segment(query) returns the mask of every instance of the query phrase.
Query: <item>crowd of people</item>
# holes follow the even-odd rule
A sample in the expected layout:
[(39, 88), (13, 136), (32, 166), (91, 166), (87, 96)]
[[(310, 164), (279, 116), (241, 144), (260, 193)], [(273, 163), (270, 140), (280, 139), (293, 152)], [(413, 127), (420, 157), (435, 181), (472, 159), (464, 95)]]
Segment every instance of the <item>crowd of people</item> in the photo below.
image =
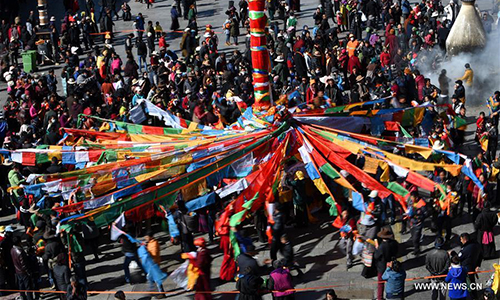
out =
[[(346, 206), (342, 212), (339, 249), (346, 255), (346, 269), (351, 268), (357, 256), (361, 256), (364, 265), (362, 277), (379, 279), (377, 299), (404, 299), (405, 263), (398, 260), (402, 248), (396, 240), (390, 225), (401, 222), (403, 233), (410, 232), (413, 255), (420, 257), (423, 229), (428, 226), (436, 235), (434, 249), (425, 254), (425, 266), (435, 282), (475, 282), (476, 274), (466, 274), (478, 270), (483, 260), (497, 258), (493, 229), (499, 220), (492, 208), (500, 204), (498, 188), (500, 163), (497, 157), (500, 92), (492, 90), (489, 99), (475, 99), (474, 68), (467, 62), (462, 78), (449, 78), (439, 65), (445, 58), (445, 42), (461, 6), (453, 0), (448, 3), (430, 0), (410, 4), (409, 0), (391, 1), (321, 0), (311, 19), (301, 18), (300, 0), (287, 1), (269, 0), (266, 5), (270, 23), (265, 32), (271, 62), (270, 91), (273, 104), (313, 111), (379, 99), (386, 99), (371, 106), (375, 109), (424, 106), (431, 117), (431, 127), (415, 126), (404, 130), (413, 138), (424, 139), (431, 149), (461, 151), (465, 138), (467, 106), (473, 99), (487, 102), (484, 111), (477, 117), (475, 139), (482, 146), (472, 158), (472, 169), (482, 185), (482, 190), (466, 175), (454, 176), (444, 169), (438, 169), (425, 175), (446, 188), (444, 200), (439, 192), (424, 194), (408, 182), (401, 183), (411, 194), (407, 200), (409, 209), (405, 211), (392, 200), (379, 197), (377, 191), (364, 189), (363, 194), (370, 204), (364, 214)], [(47, 28), (42, 28), (34, 12), (28, 18), (2, 19), (0, 41), (6, 52), (0, 63), (0, 75), (7, 85), (6, 103), (0, 116), (0, 144), (7, 150), (28, 149), (43, 145), (58, 145), (63, 138), (60, 128), (99, 129), (99, 124), (89, 118), (79, 122), (81, 114), (125, 122), (135, 121), (130, 112), (143, 98), (181, 118), (201, 124), (221, 128), (233, 124), (241, 115), (241, 106), (251, 107), (255, 101), (253, 92), (248, 1), (240, 0), (237, 8), (231, 0), (221, 29), (197, 19), (196, 0), (175, 0), (170, 9), (171, 21), (168, 32), (156, 21), (134, 13), (125, 1), (121, 7), (123, 22), (133, 22), (134, 32), (126, 36), (124, 46), (117, 44), (113, 18), (119, 19), (115, 0), (104, 0), (98, 17), (93, 0), (86, 0), (86, 8), (80, 8), (72, 1), (65, 1), (66, 14), (60, 23), (53, 16)], [(283, 179), (283, 185), (293, 190), (292, 205), (276, 205), (271, 225), (262, 209), (254, 213), (254, 226), (260, 243), (267, 243), (266, 228), (272, 226), (270, 258), (259, 263), (253, 256), (257, 253), (251, 236), (241, 227), (232, 227), (225, 223), (215, 226), (220, 219), (220, 204), (205, 210), (205, 224), (187, 212), (180, 201), (175, 216), (181, 239), (173, 241), (185, 253), (196, 251), (199, 255), (192, 261), (201, 271), (195, 285), (195, 291), (211, 291), (211, 256), (206, 245), (219, 238), (224, 257), (219, 276), (224, 281), (235, 281), (240, 299), (261, 299), (263, 293), (271, 291), (274, 299), (294, 299), (293, 287), (303, 274), (293, 250), (293, 241), (286, 233), (289, 226), (309, 227), (308, 205), (312, 202), (306, 191), (304, 173), (297, 171)], [(68, 256), (68, 237), (56, 229), (65, 213), (40, 214), (29, 197), (20, 189), (30, 174), (55, 174), (69, 170), (56, 157), (47, 165), (24, 166), (7, 159), (3, 160), (2, 215), (9, 215), (15, 209), (18, 221), (24, 228), (22, 235), (16, 234), (12, 226), (0, 227), (0, 289), (38, 290), (46, 273), (52, 288), (68, 292), (60, 295), (61, 299), (86, 299), (87, 283), (85, 254)], [(71, 237), (81, 240), (99, 262), (102, 229), (85, 222)], [(41, 46), (46, 50), (36, 58), (39, 63), (62, 66), (61, 70), (50, 69), (46, 75), (26, 71), (18, 58), (23, 51)], [(137, 251), (138, 245), (123, 235), (121, 239), (126, 283), (132, 282), (129, 266), (133, 260), (143, 270)], [(454, 234), (451, 227), (465, 215), (474, 223), (475, 232), (459, 234), (461, 251), (449, 251)], [(144, 241), (152, 257), (160, 264), (160, 248), (150, 227)], [(229, 231), (234, 231), (243, 252), (235, 260), (229, 241)], [(451, 299), (479, 298), (475, 291), (448, 290)], [(487, 32), (494, 30), (494, 17), (483, 11), (484, 26)], [(219, 49), (218, 29), (225, 35), (225, 52)], [(444, 299), (446, 290), (433, 290), (432, 299)], [(41, 294), (21, 292), (22, 299), (39, 299)], [(124, 230), (133, 236), (144, 231), (128, 225)], [(425, 77), (425, 72), (440, 73), (437, 83)], [(168, 44), (173, 34), (182, 35), (179, 45)], [(203, 228), (210, 241), (192, 236)], [(197, 293), (194, 299), (211, 299), (210, 293)], [(143, 124), (158, 125), (160, 121), (150, 116)], [(338, 299), (334, 291), (327, 291), (326, 299)], [(117, 47), (125, 47), (126, 57), (120, 57)], [(155, 5), (153, 1), (145, 0), (145, 9)], [(495, 299), (488, 289), (484, 299)], [(126, 299), (120, 291), (114, 298)], [(238, 47), (241, 36), (245, 47)], [(360, 241), (367, 245), (360, 251)], [(356, 180), (346, 173), (347, 180)]]

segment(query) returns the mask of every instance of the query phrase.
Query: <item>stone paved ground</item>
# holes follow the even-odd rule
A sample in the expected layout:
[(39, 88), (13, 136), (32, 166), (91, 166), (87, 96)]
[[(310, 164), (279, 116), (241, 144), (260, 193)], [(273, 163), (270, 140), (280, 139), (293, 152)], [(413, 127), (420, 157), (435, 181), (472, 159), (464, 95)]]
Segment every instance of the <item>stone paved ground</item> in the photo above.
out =
[[(338, 235), (330, 225), (331, 221), (326, 212), (321, 211), (316, 215), (320, 221), (303, 230), (287, 229), (294, 242), (297, 261), (304, 267), (305, 275), (301, 280), (296, 280), (296, 287), (307, 289), (297, 294), (297, 299), (324, 299), (324, 291), (313, 287), (337, 286), (339, 296), (350, 299), (373, 299), (376, 284), (374, 279), (365, 279), (360, 276), (362, 268), (360, 260), (356, 259), (355, 266), (346, 272), (345, 260), (335, 247)], [(108, 234), (103, 232), (100, 248), (104, 255), (100, 262), (92, 261), (92, 256), (88, 256), (87, 274), (90, 282), (90, 290), (107, 291), (113, 290), (136, 291), (149, 291), (148, 283), (140, 282), (140, 277), (137, 273), (133, 277), (137, 283), (125, 286), (122, 268), (123, 259), (120, 244), (109, 241)], [(213, 0), (198, 0), (199, 28), (210, 22), (218, 32), (226, 18), (224, 12), (227, 7), (227, 1)], [(429, 275), (424, 266), (424, 256), (414, 257), (410, 254), (409, 235), (399, 235), (400, 223), (393, 225), (397, 240), (402, 243), (401, 259), (404, 263), (409, 278)], [(147, 20), (159, 21), (165, 30), (170, 27), (170, 6), (173, 0), (161, 0), (155, 3), (153, 9), (147, 10), (145, 5), (134, 1), (130, 2), (133, 15), (141, 11)], [(181, 263), (179, 246), (173, 246), (168, 240), (166, 234), (162, 233), (159, 237), (161, 243), (162, 269), (169, 274)], [(217, 245), (210, 245), (209, 248), (214, 258), (212, 269), (212, 285), (219, 291), (229, 291), (234, 289), (234, 283), (220, 283), (217, 279), (222, 258)], [(303, 25), (312, 23), (312, 15), (318, 0), (302, 0), (303, 9), (299, 17), (299, 28)], [(473, 230), (468, 215), (455, 220), (453, 231), (454, 235)], [(165, 290), (176, 293), (169, 296), (176, 299), (187, 299), (192, 298), (176, 288), (172, 280), (168, 278), (164, 284)], [(430, 299), (430, 292), (416, 292), (413, 287), (413, 282), (408, 282), (406, 286), (408, 293), (407, 299)], [(462, 151), (471, 155), (478, 149), (472, 138), (475, 128), (470, 126), (468, 132), (468, 141), (463, 145)], [(49, 14), (61, 18), (63, 14), (61, 1), (49, 1)], [(435, 235), (429, 230), (424, 230), (423, 256), (432, 246)], [(132, 30), (132, 22), (115, 21), (116, 30)], [(119, 54), (124, 58), (123, 34), (118, 34), (116, 47)], [(169, 42), (174, 50), (178, 50), (179, 36), (169, 33)], [(260, 262), (269, 256), (266, 246), (258, 243)], [(126, 296), (129, 299), (149, 299), (150, 295), (135, 294)], [(478, 0), (481, 9), (487, 9), (492, 6), (489, 0)], [(216, 294), (217, 299), (235, 299), (235, 294)], [(92, 299), (114, 299), (109, 294), (91, 295)], [(3, 82), (0, 86), (0, 101), (2, 105), (5, 98), (5, 86)], [(12, 219), (4, 216), (0, 221), (0, 225), (12, 224)], [(449, 248), (458, 249), (458, 238), (454, 236)], [(489, 270), (495, 261), (485, 261), (482, 270)], [(28, 5), (24, 8), (24, 13), (35, 7), (34, 1), (29, 1)], [(481, 108), (469, 109), (468, 115), (475, 116)], [(484, 282), (491, 274), (480, 274), (480, 282)], [(221, 50), (225, 51), (234, 49), (234, 47), (227, 47), (221, 42)], [(181, 28), (187, 25), (185, 20), (181, 20)], [(224, 41), (224, 36), (219, 33), (219, 41)], [(500, 243), (500, 238), (497, 234), (496, 243)], [(46, 296), (47, 299), (55, 299), (55, 296)], [(47, 68), (41, 68), (40, 72), (46, 72)], [(270, 295), (266, 295), (264, 299), (271, 299)], [(245, 39), (241, 35), (240, 40)]]

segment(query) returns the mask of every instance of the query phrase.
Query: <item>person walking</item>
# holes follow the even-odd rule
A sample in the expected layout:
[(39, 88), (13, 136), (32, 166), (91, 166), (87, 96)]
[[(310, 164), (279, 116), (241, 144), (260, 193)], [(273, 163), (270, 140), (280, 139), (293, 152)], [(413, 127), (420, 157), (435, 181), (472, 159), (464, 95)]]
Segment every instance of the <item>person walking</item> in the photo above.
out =
[(273, 262), (273, 266), (275, 269), (270, 274), (269, 278), (267, 282), (267, 289), (272, 291), (272, 296), (274, 300), (291, 300), (295, 299), (294, 295), (294, 291), (291, 291), (294, 287), (291, 274), (289, 269), (285, 265), (284, 261), (280, 259)]
[(132, 261), (135, 261), (144, 274), (146, 274), (145, 270), (143, 268), (140, 260), (137, 253), (137, 247), (136, 243), (131, 241), (126, 235), (122, 235), (121, 238), (122, 248), (122, 252), (124, 255), (124, 260), (123, 267), (125, 275), (125, 282), (127, 283), (131, 283), (130, 271), (129, 266)]
[(170, 30), (175, 31), (179, 29), (180, 28), (179, 19), (180, 14), (177, 8), (177, 6), (174, 2), (172, 5), (170, 13), (171, 13), (171, 19), (172, 19), (171, 23)]
[(200, 237), (195, 240), (194, 244), (197, 248), (197, 253), (195, 261), (195, 265), (199, 270), (199, 276), (196, 282), (195, 289), (195, 300), (212, 300), (212, 294), (206, 292), (211, 292), (210, 279), (212, 258), (206, 247), (206, 242), (204, 238)]
[(303, 273), (299, 266), (295, 260), (294, 249), (293, 251), (293, 246), (287, 234), (283, 234), (281, 237), (280, 241), (282, 246), (280, 250), (280, 254), (281, 253), (283, 257), (282, 261), (285, 267), (289, 269), (290, 271), (295, 270), (297, 270), (298, 275), (302, 277)]
[(282, 212), (281, 213), (282, 208), (282, 204), (277, 203), (274, 210), (273, 215), (274, 224), (272, 226), (272, 237), (270, 253), (270, 257), (273, 261), (277, 259), (277, 254), (281, 247), (282, 246), (281, 241), (281, 237), (284, 231), (284, 216)]

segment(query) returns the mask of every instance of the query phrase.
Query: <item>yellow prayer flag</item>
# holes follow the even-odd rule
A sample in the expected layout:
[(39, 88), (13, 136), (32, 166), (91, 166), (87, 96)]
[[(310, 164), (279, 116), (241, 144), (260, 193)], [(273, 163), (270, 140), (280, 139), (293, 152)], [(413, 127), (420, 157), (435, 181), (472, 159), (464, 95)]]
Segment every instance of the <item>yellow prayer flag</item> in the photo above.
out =
[(494, 292), (497, 293), (499, 289), (500, 285), (500, 265), (495, 263), (494, 265), (493, 263), (494, 270), (495, 270), (493, 283), (491, 287)]
[(363, 170), (367, 173), (372, 174), (376, 174), (378, 166), (379, 166), (379, 160), (371, 157), (365, 156), (365, 162)]
[(420, 146), (405, 144), (405, 152), (408, 153), (417, 153), (419, 154), (426, 159), (432, 154), (433, 149), (431, 148), (424, 147)]
[(321, 193), (322, 194), (326, 194), (328, 193), (328, 189), (325, 184), (323, 180), (320, 178), (313, 180), (314, 183), (317, 188)]

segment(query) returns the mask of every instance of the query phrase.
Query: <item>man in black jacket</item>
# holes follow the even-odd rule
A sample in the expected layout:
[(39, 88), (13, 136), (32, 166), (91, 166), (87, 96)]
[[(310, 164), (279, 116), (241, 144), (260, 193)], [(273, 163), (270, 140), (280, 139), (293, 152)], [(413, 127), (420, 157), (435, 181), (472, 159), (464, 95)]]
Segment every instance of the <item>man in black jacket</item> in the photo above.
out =
[[(444, 244), (444, 239), (441, 237), (437, 237), (434, 244), (435, 248), (429, 252), (426, 256), (426, 269), (429, 271), (431, 276), (446, 275), (450, 266), (450, 258), (448, 252), (442, 249), (442, 247)], [(440, 300), (446, 300), (446, 290), (442, 289), (432, 289), (432, 300), (438, 299), (438, 294)], [(439, 277), (431, 279), (432, 283), (433, 282), (439, 283), (444, 281), (444, 277)]]
[(280, 253), (282, 254), (283, 258), (284, 266), (286, 266), (290, 271), (295, 270), (297, 270), (298, 275), (302, 277), (303, 273), (298, 264), (295, 262), (293, 246), (291, 243), (287, 234), (283, 234), (281, 237), (281, 245)]
[(147, 66), (148, 66), (146, 58), (147, 56), (147, 47), (142, 38), (138, 38), (136, 46), (137, 48), (137, 54), (139, 62), (139, 69), (142, 73), (143, 65), (144, 62), (145, 71), (147, 71)]
[(276, 260), (277, 258), (277, 253), (281, 248), (282, 244), (281, 243), (281, 237), (283, 233), (284, 229), (284, 216), (282, 212), (281, 211), (282, 207), (281, 204), (277, 204), (274, 210), (273, 215), (273, 219), (275, 222), (272, 226), (272, 237), (270, 253), (270, 257), (272, 261)]
[(257, 276), (263, 275), (260, 273), (263, 273), (257, 261), (253, 256), (257, 253), (254, 246), (253, 245), (249, 245), (245, 247), (247, 248), (245, 253), (241, 253), (237, 258), (236, 262), (238, 267), (238, 274), (240, 275), (247, 274), (251, 274)]
[[(28, 264), (28, 260), (26, 252), (23, 249), (21, 245), (21, 238), (17, 236), (13, 236), (13, 246), (10, 252), (15, 269), (16, 277), (18, 284), (19, 290), (32, 290), (29, 265)], [(28, 293), (20, 292), (22, 299), (26, 299), (30, 300), (34, 299), (32, 293)]]
[[(462, 233), (460, 236), (460, 240), (462, 244), (462, 248), (458, 255), (462, 266), (466, 267), (468, 272), (474, 272), (478, 270), (481, 264), (483, 257), (482, 251), (480, 245), (472, 240), (468, 233)], [(475, 283), (477, 274), (469, 274), (469, 279), (471, 283)], [(474, 289), (471, 292), (473, 299), (477, 299), (477, 294)]]
[[(384, 226), (377, 235), (378, 238), (375, 245), (376, 249), (374, 253), (373, 257), (376, 262), (377, 271), (379, 284), (378, 285), (378, 299), (382, 299), (384, 292), (384, 284), (382, 280), (382, 275), (387, 267), (387, 263), (395, 259), (397, 255), (398, 251), (398, 242), (394, 240), (394, 236), (390, 228)], [(378, 242), (380, 238), (381, 242)]]
[(144, 274), (146, 274), (137, 253), (137, 247), (136, 243), (131, 241), (126, 235), (122, 235), (121, 238), (122, 248), (122, 252), (124, 255), (124, 262), (123, 266), (125, 275), (125, 280), (126, 284), (131, 282), (129, 266), (132, 261), (135, 261)]

